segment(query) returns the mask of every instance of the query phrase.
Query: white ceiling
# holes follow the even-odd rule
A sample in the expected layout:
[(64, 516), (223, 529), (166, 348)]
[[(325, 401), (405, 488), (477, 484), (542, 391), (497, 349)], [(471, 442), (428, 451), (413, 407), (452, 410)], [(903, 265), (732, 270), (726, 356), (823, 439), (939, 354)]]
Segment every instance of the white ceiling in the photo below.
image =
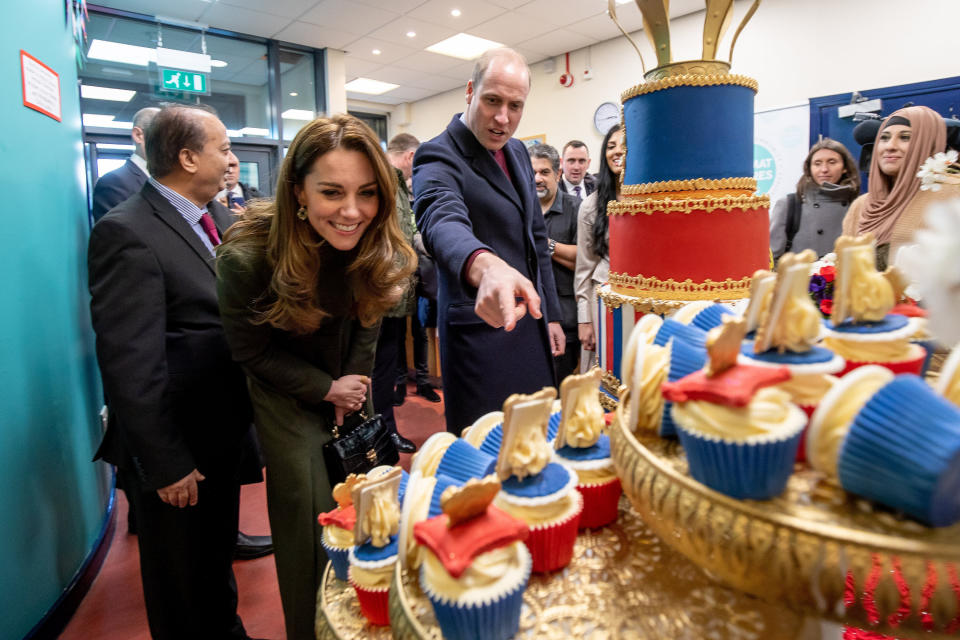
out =
[[(347, 98), (393, 105), (421, 99), (465, 85), (474, 63), (424, 51), (427, 47), (460, 31), (506, 44), (525, 54), (530, 64), (621, 35), (606, 13), (607, 0), (268, 0), (140, 0), (96, 0), (92, 3), (123, 10), (204, 24), (212, 27), (304, 45), (344, 50), (347, 81), (362, 76), (401, 85), (396, 89), (378, 96), (348, 92)], [(632, 3), (618, 6), (618, 18), (629, 32), (643, 28), (640, 12)], [(671, 13), (672, 18), (703, 9), (703, 0), (672, 0)], [(456, 7), (462, 14), (454, 18), (450, 12)], [(405, 35), (410, 31), (417, 33), (413, 39)]]

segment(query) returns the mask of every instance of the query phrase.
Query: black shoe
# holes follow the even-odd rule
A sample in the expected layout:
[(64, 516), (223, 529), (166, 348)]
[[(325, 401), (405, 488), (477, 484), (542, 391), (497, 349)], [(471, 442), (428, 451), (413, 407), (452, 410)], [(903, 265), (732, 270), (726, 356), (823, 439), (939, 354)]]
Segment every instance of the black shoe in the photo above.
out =
[(248, 535), (242, 532), (238, 531), (234, 554), (235, 559), (253, 559), (262, 557), (273, 553), (272, 536), (258, 536)]
[(400, 406), (404, 404), (407, 391), (405, 383), (401, 383), (396, 385), (394, 392), (393, 399), (393, 406)]
[(398, 433), (395, 432), (391, 434), (391, 438), (398, 452), (403, 453), (415, 453), (417, 450), (417, 446), (411, 441), (405, 438)]
[(432, 387), (428, 385), (418, 385), (417, 388), (417, 394), (426, 399), (430, 402), (435, 403), (439, 403), (441, 400), (440, 396), (436, 393)]

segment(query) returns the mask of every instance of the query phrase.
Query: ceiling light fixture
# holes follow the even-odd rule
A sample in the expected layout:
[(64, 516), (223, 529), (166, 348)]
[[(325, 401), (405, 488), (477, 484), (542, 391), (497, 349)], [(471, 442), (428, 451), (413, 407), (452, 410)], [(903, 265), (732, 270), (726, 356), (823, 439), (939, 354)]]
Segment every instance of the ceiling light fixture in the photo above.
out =
[(371, 53), (374, 55), (381, 55), (381, 53), (382, 53), (380, 49), (373, 49)]
[(345, 84), (345, 89), (350, 92), (360, 93), (372, 95), (379, 95), (390, 91), (399, 87), (399, 85), (366, 78), (357, 78)]
[(221, 68), (229, 66), (227, 62), (221, 60), (213, 59), (210, 63), (211, 67), (217, 68)]
[(461, 12), (460, 10), (455, 8), (456, 9), (451, 10), (451, 16), (455, 17), (459, 17), (461, 16)]
[(474, 60), (488, 50), (505, 46), (501, 43), (474, 36), (462, 32), (430, 46), (425, 50), (435, 53), (465, 60)]
[(85, 127), (101, 127), (131, 130), (133, 125), (132, 122), (117, 121), (113, 120), (115, 116), (106, 114), (96, 114), (86, 113), (82, 115), (82, 122)]
[(413, 38), (416, 37), (416, 32), (411, 30), (411, 31), (406, 32), (406, 36), (409, 38)]
[(104, 100), (122, 102), (129, 102), (137, 91), (88, 85), (84, 84), (81, 87), (81, 97), (85, 99)]
[(156, 49), (125, 44), (109, 41), (93, 39), (87, 54), (89, 58), (139, 66), (148, 66), (150, 62), (156, 62)]
[(264, 128), (245, 127), (240, 130), (240, 134), (244, 136), (259, 136), (264, 137), (269, 135), (269, 130)]
[(291, 92), (290, 91), (289, 96), (293, 97), (297, 97), (299, 95), (298, 92)]
[(314, 112), (310, 110), (296, 109), (289, 109), (280, 114), (283, 119), (306, 121), (310, 121), (314, 119)]

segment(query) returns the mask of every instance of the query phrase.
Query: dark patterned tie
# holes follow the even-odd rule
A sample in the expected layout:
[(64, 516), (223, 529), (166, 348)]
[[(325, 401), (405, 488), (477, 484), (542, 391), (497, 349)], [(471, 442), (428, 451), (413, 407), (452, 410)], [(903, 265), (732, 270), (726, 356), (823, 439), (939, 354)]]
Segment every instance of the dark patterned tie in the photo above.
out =
[(579, 185), (575, 186), (574, 187), (574, 191), (577, 198), (581, 198), (581, 188)]

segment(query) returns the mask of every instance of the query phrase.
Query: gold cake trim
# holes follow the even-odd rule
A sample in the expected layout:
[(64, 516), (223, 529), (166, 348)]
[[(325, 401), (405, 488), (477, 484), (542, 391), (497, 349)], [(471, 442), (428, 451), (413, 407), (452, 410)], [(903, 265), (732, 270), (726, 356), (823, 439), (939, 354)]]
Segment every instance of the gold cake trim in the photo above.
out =
[(694, 211), (712, 212), (717, 210), (724, 211), (735, 209), (750, 210), (764, 208), (769, 209), (771, 198), (767, 195), (752, 195), (748, 196), (725, 196), (719, 197), (671, 199), (670, 198), (639, 201), (627, 201), (609, 202), (607, 209), (607, 215), (631, 215), (642, 214), (651, 215), (655, 213), (683, 213), (688, 214)]
[[(623, 386), (621, 382), (612, 372), (606, 370), (602, 370), (601, 383), (604, 388), (619, 399), (623, 389)], [(602, 404), (605, 397), (616, 409), (616, 402), (601, 391), (601, 400)]]
[[(597, 295), (602, 299), (607, 308), (616, 309), (624, 305), (630, 305), (637, 311), (644, 313), (652, 313), (660, 315), (668, 314), (681, 308), (687, 304), (689, 300), (678, 299), (670, 300), (661, 298), (621, 294), (611, 289), (599, 291)], [(748, 296), (738, 296), (725, 297), (720, 296), (709, 298), (719, 302), (740, 299)]]
[(653, 193), (675, 191), (717, 190), (722, 189), (748, 189), (752, 192), (756, 192), (757, 182), (754, 178), (741, 177), (737, 178), (711, 179), (698, 178), (683, 180), (676, 180), (653, 182), (629, 185), (623, 185), (620, 192), (625, 195), (641, 195)]
[(749, 294), (752, 276), (736, 280), (729, 278), (722, 281), (714, 281), (708, 278), (702, 282), (695, 282), (689, 278), (683, 281), (677, 281), (671, 278), (664, 280), (654, 277), (635, 276), (611, 271), (607, 280), (612, 287), (621, 287), (635, 289), (639, 292), (657, 295), (675, 300), (708, 300), (746, 298)]
[(683, 74), (674, 75), (636, 85), (621, 93), (621, 103), (642, 95), (681, 86), (708, 86), (735, 85), (750, 88), (755, 94), (758, 90), (758, 83), (755, 79), (739, 74), (716, 74), (704, 75)]

